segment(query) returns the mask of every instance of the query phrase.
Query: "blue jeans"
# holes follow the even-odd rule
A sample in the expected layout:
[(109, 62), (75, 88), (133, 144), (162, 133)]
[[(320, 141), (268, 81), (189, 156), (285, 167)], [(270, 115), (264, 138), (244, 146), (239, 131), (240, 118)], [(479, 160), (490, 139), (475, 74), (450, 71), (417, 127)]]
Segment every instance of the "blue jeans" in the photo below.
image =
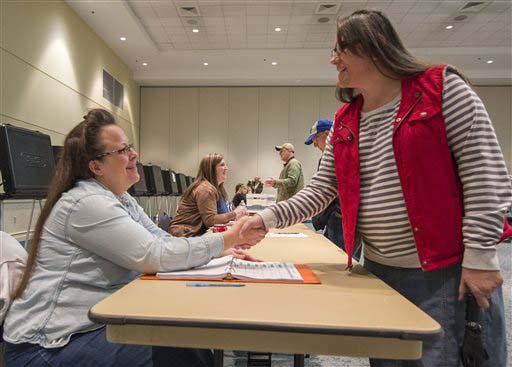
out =
[[(457, 264), (441, 270), (425, 272), (420, 269), (410, 269), (398, 268), (382, 265), (365, 259), (364, 266), (371, 272), (401, 294), (437, 321), (443, 329), (443, 335), (439, 340), (423, 342), (423, 355), (421, 359), (416, 361), (406, 361), (375, 359), (370, 359), (370, 366), (375, 367), (462, 367), (460, 349), (463, 341), (465, 324), (465, 302), (458, 301), (458, 290), (461, 274), (461, 265)], [(507, 359), (507, 354), (505, 320), (502, 290), (501, 286), (492, 293), (491, 306), (488, 310), (480, 310), (480, 318), (483, 329), (483, 344), (490, 358), (484, 363), (484, 367), (506, 367)]]
[[(342, 224), (342, 218), (337, 217), (335, 214), (331, 214), (327, 222), (325, 229), (324, 236), (326, 237), (344, 251), (346, 251), (345, 248), (343, 233)], [(360, 260), (362, 246), (353, 254), (353, 258), (358, 261)]]
[(166, 347), (157, 347), (134, 345), (129, 345), (109, 343), (106, 339), (106, 329), (102, 328), (94, 331), (74, 335), (68, 344), (60, 348), (44, 348), (38, 345), (29, 343), (17, 344), (5, 343), (5, 357), (7, 366), (12, 367), (33, 366), (70, 367), (89, 367), (106, 366), (133, 367), (169, 366), (182, 367), (213, 367), (213, 355), (210, 350)]

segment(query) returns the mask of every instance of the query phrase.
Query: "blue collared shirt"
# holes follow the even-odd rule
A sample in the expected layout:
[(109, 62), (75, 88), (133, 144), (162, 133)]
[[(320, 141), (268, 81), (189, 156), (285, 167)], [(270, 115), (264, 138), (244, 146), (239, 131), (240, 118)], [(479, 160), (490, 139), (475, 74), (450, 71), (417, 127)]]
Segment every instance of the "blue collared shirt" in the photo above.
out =
[(53, 208), (44, 226), (37, 257), (29, 283), (21, 296), (12, 303), (4, 324), (4, 339), (11, 343), (35, 343), (47, 348), (53, 348), (65, 346), (73, 334), (93, 330), (103, 326), (89, 320), (87, 314), (91, 307), (135, 278), (141, 273), (151, 273), (185, 269), (205, 264), (222, 253), (224, 245), (220, 235), (206, 237), (186, 238), (173, 237), (156, 226), (127, 192), (118, 198), (94, 179), (79, 181), (72, 189), (62, 195)]

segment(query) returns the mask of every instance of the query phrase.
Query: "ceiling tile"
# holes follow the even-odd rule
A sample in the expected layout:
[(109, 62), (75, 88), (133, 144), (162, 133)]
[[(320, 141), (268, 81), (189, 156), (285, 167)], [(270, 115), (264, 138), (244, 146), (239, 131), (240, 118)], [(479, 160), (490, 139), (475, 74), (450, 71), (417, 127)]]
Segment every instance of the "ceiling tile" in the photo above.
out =
[(224, 26), (225, 22), (224, 21), (224, 17), (203, 17), (203, 22), (205, 25), (206, 26)]
[(292, 37), (287, 37), (286, 42), (287, 43), (299, 43), (303, 44), (305, 42), (307, 35), (302, 35), (304, 36)]
[(268, 22), (270, 26), (275, 26), (273, 27), (280, 26), (284, 26), (288, 24), (289, 24), (290, 18), (289, 16), (269, 16), (268, 18)]
[(164, 26), (182, 26), (182, 22), (180, 18), (166, 18), (164, 19), (160, 19), (161, 24)]
[(133, 0), (129, 0), (127, 1), (129, 5), (133, 10), (138, 9), (145, 8), (149, 8), (151, 7), (151, 3), (147, 1)]
[(174, 47), (173, 43), (158, 43), (158, 46), (159, 50), (164, 51), (172, 50), (175, 49), (175, 45)]
[(172, 6), (153, 6), (153, 9), (157, 15), (161, 18), (179, 17), (178, 16), (178, 14), (174, 5), (170, 5)]
[(165, 29), (168, 34), (177, 34), (186, 35), (187, 33), (187, 31), (181, 25), (180, 27), (176, 26), (166, 26)]
[(289, 24), (310, 24), (311, 17), (310, 15), (306, 16), (304, 15), (300, 15), (302, 16), (294, 16), (290, 17), (289, 22)]
[(202, 16), (217, 17), (221, 17), (224, 15), (222, 9), (222, 7), (217, 5), (204, 5), (202, 3), (199, 7), (200, 12)]
[(313, 3), (307, 3), (301, 2), (299, 3), (294, 3), (291, 12), (292, 16), (309, 15), (315, 14), (314, 13), (317, 4)]
[(247, 24), (255, 24), (264, 25), (266, 26), (268, 22), (268, 17), (266, 16), (247, 16), (246, 21)]
[(211, 42), (215, 42), (219, 43), (224, 42), (226, 42), (226, 44), (228, 39), (226, 35), (210, 35), (209, 33), (208, 38), (208, 40)]
[(345, 16), (350, 14), (357, 10), (364, 9), (367, 2), (368, 1), (360, 1), (352, 2), (348, 1), (350, 2), (343, 2), (341, 5), (339, 14), (341, 14)]
[(216, 35), (228, 33), (224, 25), (220, 25), (218, 26), (209, 26), (205, 28), (206, 32), (209, 34), (214, 34)]
[(431, 0), (427, 1), (417, 1), (409, 11), (407, 15), (421, 15), (425, 16), (428, 15), (434, 11), (441, 3), (441, 1), (436, 1)]
[(410, 1), (400, 1), (394, 0), (388, 7), (386, 11), (386, 14), (394, 13), (397, 14), (405, 14), (411, 9), (414, 4), (414, 2)]
[(267, 35), (255, 34), (249, 34), (249, 32), (246, 36), (247, 41), (250, 42), (267, 42)]
[(278, 16), (287, 15), (287, 16), (291, 14), (293, 6), (293, 4), (289, 3), (282, 2), (280, 3), (276, 2), (272, 2), (271, 4), (270, 2), (269, 15), (272, 16)]
[(248, 24), (246, 28), (247, 33), (250, 34), (262, 34), (266, 35), (268, 32), (268, 26), (265, 24)]
[(311, 27), (311, 25), (307, 24), (309, 25), (289, 25), (287, 29), (287, 33), (290, 35), (291, 34), (307, 34), (309, 31)]
[(268, 16), (269, 12), (269, 8), (268, 4), (247, 4), (246, 7), (246, 15), (249, 16)]
[(303, 48), (303, 42), (287, 42), (285, 46), (290, 49), (298, 49)]
[(512, 7), (512, 2), (510, 1), (494, 1), (489, 4), (489, 5), (485, 7), (483, 11), (488, 12), (499, 13), (503, 13), (508, 10), (510, 15), (510, 10)]
[(246, 10), (244, 5), (224, 5), (223, 4), (222, 9), (224, 16), (228, 17), (237, 17), (246, 16)]
[(388, 8), (392, 3), (392, 1), (368, 1), (366, 5), (364, 6), (367, 8), (378, 10), (385, 12), (386, 12)]
[(321, 42), (325, 41), (326, 35), (325, 33), (309, 33), (306, 38), (306, 42)]
[(310, 26), (310, 32), (315, 33), (327, 33), (337, 28), (333, 25), (329, 24), (314, 24)]
[(229, 16), (231, 17), (226, 17), (224, 18), (224, 22), (226, 26), (231, 25), (236, 25), (240, 26), (241, 25), (245, 25), (245, 16), (241, 17)]

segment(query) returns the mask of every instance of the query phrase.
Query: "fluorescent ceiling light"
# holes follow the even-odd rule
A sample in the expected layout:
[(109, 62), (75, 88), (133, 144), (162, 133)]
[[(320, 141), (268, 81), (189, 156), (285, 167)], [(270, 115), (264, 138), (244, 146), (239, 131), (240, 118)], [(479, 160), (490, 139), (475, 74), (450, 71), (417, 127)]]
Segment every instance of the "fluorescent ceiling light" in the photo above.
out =
[(120, 37), (121, 42), (122, 41), (126, 41), (127, 40), (126, 37)]

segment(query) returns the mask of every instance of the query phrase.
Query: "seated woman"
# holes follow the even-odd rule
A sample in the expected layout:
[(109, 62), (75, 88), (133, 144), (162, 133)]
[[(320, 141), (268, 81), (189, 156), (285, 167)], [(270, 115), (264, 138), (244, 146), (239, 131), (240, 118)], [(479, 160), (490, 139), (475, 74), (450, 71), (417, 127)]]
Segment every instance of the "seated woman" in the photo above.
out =
[(234, 246), (242, 244), (254, 245), (263, 235), (241, 238), (238, 225), (226, 232), (208, 237), (186, 239), (173, 237), (155, 225), (126, 190), (139, 180), (136, 165), (138, 155), (129, 143), (127, 137), (108, 111), (97, 109), (89, 112), (84, 118), (65, 138), (63, 154), (35, 230), (34, 237), (29, 249), (27, 265), (4, 324), (5, 354), (7, 365), (16, 366), (212, 366), (213, 358), (209, 350), (112, 344), (106, 340), (104, 325), (92, 323), (87, 316), (91, 307), (141, 274), (184, 269), (205, 264), (213, 258), (232, 252)]
[(243, 184), (240, 184), (236, 185), (236, 193), (233, 198), (232, 203), (234, 208), (236, 208), (240, 205), (242, 201), (246, 204), (247, 204), (247, 193), (249, 192), (249, 188), (245, 185)]
[(222, 155), (214, 153), (210, 153), (201, 160), (200, 166), (195, 180), (185, 192), (182, 197), (176, 215), (170, 224), (169, 231), (172, 235), (180, 237), (188, 237), (201, 235), (205, 233), (208, 228), (216, 224), (225, 224), (232, 220), (237, 220), (248, 214), (246, 209), (241, 207), (237, 208), (233, 211), (229, 211), (227, 201), (227, 194), (224, 188), (228, 167), (225, 163)]

